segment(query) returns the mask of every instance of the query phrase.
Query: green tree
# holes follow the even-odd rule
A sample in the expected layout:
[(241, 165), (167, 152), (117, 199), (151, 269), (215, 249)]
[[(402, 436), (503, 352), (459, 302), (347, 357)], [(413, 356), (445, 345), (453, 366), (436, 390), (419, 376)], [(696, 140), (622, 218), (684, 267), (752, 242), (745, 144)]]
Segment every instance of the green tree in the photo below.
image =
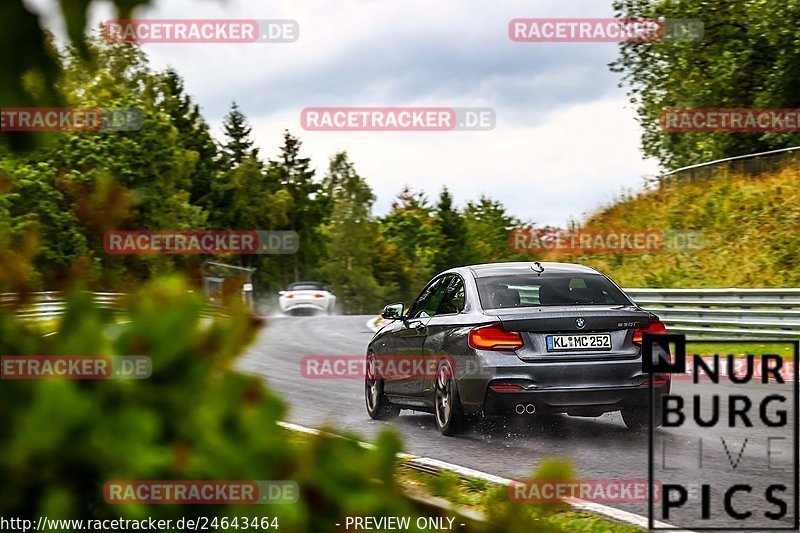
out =
[(466, 264), (469, 256), (468, 242), (466, 232), (466, 228), (462, 214), (453, 207), (452, 197), (446, 187), (442, 189), (436, 209), (433, 229), (440, 237), (440, 245), (433, 259), (434, 270), (441, 271)]
[(301, 141), (285, 130), (284, 139), (279, 158), (269, 162), (269, 174), (277, 187), (285, 190), (291, 200), (287, 202), (287, 224), (283, 229), (295, 231), (299, 235), (300, 250), (291, 256), (281, 258), (284, 283), (301, 280), (301, 278), (315, 275), (322, 255), (323, 243), (320, 227), (329, 214), (330, 205), (319, 182), (315, 180), (315, 172), (311, 167), (309, 158), (300, 156)]
[(89, 62), (74, 49), (67, 50), (60, 61), (64, 66), (63, 77), (57, 88), (67, 103), (75, 107), (110, 108), (137, 108), (144, 118), (140, 131), (84, 131), (58, 132), (52, 142), (24, 155), (4, 157), (0, 165), (10, 180), (7, 203), (16, 237), (31, 229), (39, 233), (42, 249), (35, 262), (42, 288), (57, 288), (77, 270), (87, 270), (95, 281), (116, 286), (169, 270), (191, 260), (175, 256), (110, 256), (103, 251), (103, 233), (112, 229), (194, 229), (205, 226), (206, 213), (190, 201), (191, 178), (197, 167), (198, 155), (184, 145), (173, 116), (164, 110), (176, 104), (162, 79), (151, 71), (144, 55), (137, 46), (111, 45), (99, 38), (87, 43)]
[(227, 167), (232, 168), (238, 167), (247, 158), (258, 159), (258, 151), (252, 138), (252, 128), (249, 124), (246, 117), (240, 110), (236, 102), (233, 102), (230, 110), (224, 119), (223, 126), (225, 136), (225, 140), (222, 146), (222, 155), (224, 163)]
[(159, 76), (164, 84), (164, 92), (166, 96), (161, 102), (161, 108), (171, 119), (179, 134), (179, 143), (190, 153), (194, 163), (194, 168), (189, 177), (190, 202), (196, 205), (208, 206), (212, 183), (220, 170), (219, 154), (217, 146), (210, 134), (209, 128), (201, 114), (198, 106), (185, 91), (184, 83), (176, 71), (170, 68), (166, 72)]
[[(435, 228), (435, 222), (434, 211), (423, 192), (416, 192), (406, 186), (398, 195), (396, 199), (392, 204), (390, 212), (382, 218), (382, 232), (389, 244), (397, 247), (403, 254), (411, 266), (412, 277), (411, 282), (412, 292), (419, 290), (430, 278), (434, 273), (434, 259), (440, 245), (440, 238)], [(406, 296), (403, 301), (408, 301), (412, 297)]]
[[(205, 204), (210, 212), (210, 222), (215, 229), (257, 229), (258, 225), (247, 227), (241, 225), (243, 217), (246, 222), (252, 222), (254, 217), (240, 212), (263, 208), (262, 193), (265, 193), (266, 179), (263, 173), (265, 167), (258, 158), (258, 151), (252, 138), (252, 129), (246, 117), (234, 102), (223, 121), (224, 136), (220, 150), (220, 169), (213, 178)], [(238, 204), (242, 199), (245, 204)]]
[(700, 19), (704, 25), (704, 37), (698, 42), (676, 40), (652, 43), (620, 43), (620, 57), (611, 66), (612, 70), (623, 74), (621, 85), (628, 86), (631, 101), (636, 107), (643, 131), (642, 146), (645, 154), (656, 158), (668, 169), (704, 161), (800, 144), (800, 133), (737, 133), (665, 132), (661, 130), (660, 118), (664, 108), (799, 108), (800, 101), (800, 42), (797, 38), (797, 29), (800, 25), (800, 0), (769, 2), (758, 0), (710, 0), (699, 2), (692, 0), (626, 0), (613, 3), (619, 17), (632, 18)]
[(333, 210), (330, 222), (325, 227), (324, 234), (326, 238), (326, 259), (320, 270), (336, 293), (338, 301), (346, 312), (361, 314), (378, 312), (384, 294), (373, 274), (372, 254), (375, 241), (379, 238), (379, 230), (371, 212), (375, 197), (365, 180), (357, 174), (345, 152), (340, 152), (331, 159), (328, 172), (323, 184), (333, 204)]
[(509, 236), (511, 231), (521, 225), (519, 219), (507, 213), (501, 202), (482, 196), (477, 202), (468, 201), (464, 215), (467, 237), (471, 254), (469, 263), (479, 263), (515, 260), (525, 260), (525, 257), (516, 255), (512, 252), (509, 246)]
[(380, 234), (374, 244), (372, 254), (373, 270), (375, 278), (384, 291), (384, 303), (390, 303), (401, 302), (408, 306), (421, 289), (416, 283), (416, 274), (412, 264), (399, 247)]

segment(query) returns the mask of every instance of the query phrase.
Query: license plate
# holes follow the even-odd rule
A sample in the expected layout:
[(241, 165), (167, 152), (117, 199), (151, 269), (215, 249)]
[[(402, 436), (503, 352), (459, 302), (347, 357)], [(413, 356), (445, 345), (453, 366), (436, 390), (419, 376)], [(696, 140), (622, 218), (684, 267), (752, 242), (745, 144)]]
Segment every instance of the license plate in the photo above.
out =
[(597, 350), (611, 349), (611, 335), (607, 334), (585, 334), (583, 335), (546, 335), (547, 351)]

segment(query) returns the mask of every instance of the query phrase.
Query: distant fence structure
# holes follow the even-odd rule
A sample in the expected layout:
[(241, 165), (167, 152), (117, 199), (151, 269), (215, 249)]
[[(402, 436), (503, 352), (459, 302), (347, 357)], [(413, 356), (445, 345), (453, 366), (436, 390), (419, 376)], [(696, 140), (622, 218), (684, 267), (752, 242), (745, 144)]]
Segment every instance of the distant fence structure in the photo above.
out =
[(800, 168), (800, 145), (787, 148), (726, 158), (683, 167), (660, 175), (649, 180), (656, 183), (684, 182), (693, 183), (711, 179), (723, 173), (735, 173), (747, 175), (756, 175), (764, 172), (775, 171), (788, 167)]

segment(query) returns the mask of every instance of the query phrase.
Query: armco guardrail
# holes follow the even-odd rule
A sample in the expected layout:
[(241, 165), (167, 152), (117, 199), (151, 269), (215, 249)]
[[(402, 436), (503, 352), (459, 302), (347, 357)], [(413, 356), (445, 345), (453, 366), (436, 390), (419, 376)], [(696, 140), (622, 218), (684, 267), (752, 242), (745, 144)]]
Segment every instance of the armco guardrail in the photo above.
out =
[[(721, 338), (800, 339), (800, 288), (763, 289), (679, 289), (627, 288), (626, 292), (637, 304), (659, 316), (671, 332), (684, 333), (692, 337)], [(59, 316), (64, 312), (65, 306), (62, 293), (55, 292), (31, 293), (23, 305), (16, 306), (17, 294), (0, 294), (0, 309), (12, 307), (18, 316), (31, 320), (43, 320)], [(122, 298), (126, 295), (119, 293), (93, 293), (98, 308), (118, 312), (122, 310)], [(208, 304), (204, 312), (204, 316), (217, 316), (223, 313), (223, 308)]]
[[(63, 292), (38, 292), (26, 294), (20, 302), (20, 295), (13, 293), (0, 293), (0, 310), (7, 309), (12, 309), (19, 318), (27, 320), (45, 320), (56, 318), (64, 313), (66, 306)], [(126, 293), (94, 292), (93, 296), (95, 304), (99, 309), (107, 310), (115, 314), (121, 314), (124, 308), (123, 303)], [(202, 313), (203, 317), (220, 316), (225, 314), (223, 307), (207, 303)]]
[(708, 338), (800, 339), (800, 288), (761, 289), (652, 289), (630, 288), (624, 290), (637, 304), (659, 316), (670, 332), (684, 333), (691, 337)]
[[(13, 293), (6, 293), (0, 294), (0, 309), (13, 308), (16, 315), (21, 318), (31, 320), (45, 320), (57, 317), (64, 313), (66, 306), (63, 293), (59, 292), (40, 292), (27, 294), (23, 297)], [(92, 293), (95, 303), (98, 308), (116, 312), (120, 310), (122, 299), (125, 295), (120, 293)]]

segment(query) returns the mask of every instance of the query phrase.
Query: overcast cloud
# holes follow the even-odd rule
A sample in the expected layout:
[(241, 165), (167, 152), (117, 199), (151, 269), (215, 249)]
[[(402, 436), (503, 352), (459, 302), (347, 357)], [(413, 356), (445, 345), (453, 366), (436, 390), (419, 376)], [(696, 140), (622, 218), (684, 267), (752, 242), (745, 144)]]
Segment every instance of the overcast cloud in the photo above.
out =
[[(385, 214), (398, 191), (407, 184), (435, 198), (442, 186), (447, 186), (460, 204), (485, 194), (503, 202), (514, 215), (543, 224), (563, 225), (570, 216), (579, 218), (611, 200), (624, 187), (641, 187), (642, 176), (657, 173), (657, 163), (642, 158), (634, 113), (607, 64), (617, 56), (615, 44), (591, 43), (540, 44), (511, 42), (506, 32), (509, 19), (525, 17), (611, 17), (610, 0), (471, 1), (447, 0), (347, 0), (336, 2), (309, 0), (257, 2), (253, 0), (156, 0), (155, 5), (136, 12), (138, 18), (201, 18), (296, 19), (300, 25), (300, 38), (290, 44), (148, 44), (144, 47), (156, 69), (172, 66), (185, 78), (187, 89), (199, 104), (217, 135), (230, 102), (235, 100), (250, 119), (262, 155), (276, 155), (284, 128), (299, 136), (320, 173), (324, 173), (331, 154), (347, 149), (360, 174), (366, 177), (378, 197), (376, 213)], [(302, 108), (329, 106), (398, 106), (491, 107), (497, 111), (497, 128), (486, 132), (305, 132), (299, 124)], [(63, 32), (52, 15), (56, 0), (27, 0), (61, 36)], [(94, 25), (113, 17), (108, 4), (101, 4), (91, 13)]]

